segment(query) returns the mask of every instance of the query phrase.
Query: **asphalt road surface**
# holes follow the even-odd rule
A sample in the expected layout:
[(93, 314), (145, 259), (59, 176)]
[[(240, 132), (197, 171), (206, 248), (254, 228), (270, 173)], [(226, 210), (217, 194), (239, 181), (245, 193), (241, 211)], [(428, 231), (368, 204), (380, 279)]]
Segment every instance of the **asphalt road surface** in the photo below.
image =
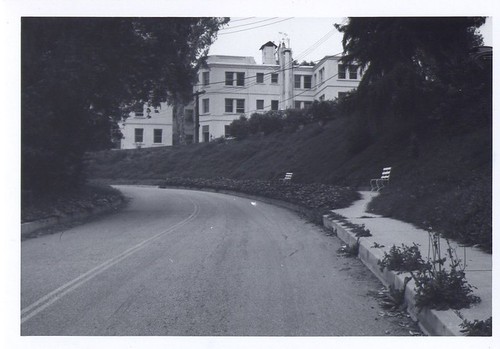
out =
[(131, 201), (124, 210), (69, 229), (23, 241), (21, 257), (21, 335), (86, 335), (233, 336), (297, 336), (386, 335), (409, 334), (392, 320), (379, 316), (381, 310), (376, 299), (369, 295), (382, 286), (357, 260), (339, 255), (340, 241), (288, 210), (248, 199), (215, 193), (146, 187), (118, 186)]

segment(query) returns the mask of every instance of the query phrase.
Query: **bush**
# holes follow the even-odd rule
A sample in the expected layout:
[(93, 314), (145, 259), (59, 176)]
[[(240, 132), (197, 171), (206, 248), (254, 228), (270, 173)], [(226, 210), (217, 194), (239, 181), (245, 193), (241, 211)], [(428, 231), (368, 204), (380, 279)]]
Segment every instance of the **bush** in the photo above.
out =
[(416, 284), (416, 307), (419, 309), (426, 307), (439, 310), (456, 309), (468, 308), (471, 304), (480, 302), (480, 298), (472, 294), (474, 288), (465, 280), (465, 274), (463, 270), (459, 270), (453, 266), (450, 271), (444, 269), (436, 271), (428, 270), (419, 271), (413, 276)]
[(315, 121), (324, 121), (333, 119), (337, 116), (338, 112), (338, 105), (336, 101), (329, 100), (327, 101), (314, 101), (308, 111), (311, 116), (311, 119)]
[(229, 131), (231, 135), (240, 140), (245, 138), (249, 135), (250, 131), (249, 127), (248, 120), (245, 116), (240, 116), (240, 118), (238, 119), (233, 121), (229, 126)]
[(450, 271), (446, 270), (443, 266), (447, 258), (441, 256), (439, 235), (430, 233), (432, 241), (433, 255), (433, 260), (425, 267), (415, 273), (410, 272), (415, 282), (416, 288), (415, 304), (418, 309), (425, 307), (440, 310), (468, 308), (471, 304), (480, 302), (480, 298), (472, 294), (474, 287), (469, 284), (466, 279), (464, 270), (460, 268), (460, 261), (456, 256), (448, 241), (447, 255), (450, 261)]
[(417, 270), (421, 270), (427, 265), (422, 258), (418, 245), (414, 243), (414, 246), (407, 246), (402, 243), (402, 247), (397, 247), (393, 245), (388, 253), (384, 251), (384, 256), (382, 260), (377, 262), (382, 272), (385, 268), (396, 271), (403, 272), (407, 272)]
[(249, 120), (249, 129), (250, 133), (254, 134), (262, 132), (267, 135), (276, 131), (282, 131), (284, 124), (284, 116), (282, 112), (278, 111), (269, 111), (263, 114), (256, 113), (252, 114)]
[(461, 332), (468, 336), (492, 336), (492, 317), (487, 318), (489, 319), (478, 321), (480, 320), (475, 320), (472, 322), (465, 320), (463, 322), (460, 326), (462, 328)]

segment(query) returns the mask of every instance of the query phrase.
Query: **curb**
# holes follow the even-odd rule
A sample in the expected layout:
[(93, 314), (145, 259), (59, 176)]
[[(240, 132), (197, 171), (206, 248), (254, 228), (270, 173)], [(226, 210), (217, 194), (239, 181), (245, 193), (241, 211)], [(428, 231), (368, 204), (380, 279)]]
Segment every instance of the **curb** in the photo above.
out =
[[(412, 279), (407, 285), (405, 291), (405, 299), (407, 306), (407, 310), (414, 321), (418, 321), (419, 326), (424, 333), (431, 336), (464, 336), (460, 331), (460, 324), (463, 322), (453, 310), (448, 310), (438, 311), (434, 309), (423, 308), (420, 312), (415, 308), (415, 299), (414, 282)], [(387, 287), (392, 287), (399, 290), (403, 288), (405, 277), (411, 275), (408, 273), (403, 273), (399, 274), (393, 271), (385, 270), (381, 272), (378, 263), (383, 257), (383, 253), (379, 250), (370, 248), (366, 240), (360, 239), (358, 257), (369, 270)], [(323, 215), (323, 225), (327, 228), (331, 229), (338, 238), (350, 245), (355, 244), (358, 238), (338, 221), (332, 219), (327, 215)]]
[(74, 212), (70, 214), (62, 216), (54, 216), (34, 221), (29, 222), (21, 223), (21, 238), (26, 237), (30, 234), (37, 231), (42, 229), (49, 228), (62, 224), (66, 224), (71, 223), (75, 221), (87, 218), (111, 211), (116, 209), (125, 202), (124, 198), (120, 198), (112, 201), (110, 205), (105, 207), (99, 206), (87, 209), (88, 210), (82, 211)]

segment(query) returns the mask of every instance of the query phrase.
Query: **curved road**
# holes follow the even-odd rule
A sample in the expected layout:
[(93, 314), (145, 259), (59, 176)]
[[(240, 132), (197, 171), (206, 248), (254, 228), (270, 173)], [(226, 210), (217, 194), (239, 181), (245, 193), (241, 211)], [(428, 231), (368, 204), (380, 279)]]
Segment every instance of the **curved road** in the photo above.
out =
[(122, 211), (58, 233), (23, 241), (21, 259), (21, 335), (170, 335), (213, 336), (220, 335), (297, 336), (379, 335), (404, 333), (397, 325), (377, 316), (380, 310), (375, 299), (366, 294), (382, 286), (355, 260), (336, 255), (340, 241), (287, 210), (249, 199), (214, 193), (146, 187), (117, 186), (131, 200), (127, 208)]

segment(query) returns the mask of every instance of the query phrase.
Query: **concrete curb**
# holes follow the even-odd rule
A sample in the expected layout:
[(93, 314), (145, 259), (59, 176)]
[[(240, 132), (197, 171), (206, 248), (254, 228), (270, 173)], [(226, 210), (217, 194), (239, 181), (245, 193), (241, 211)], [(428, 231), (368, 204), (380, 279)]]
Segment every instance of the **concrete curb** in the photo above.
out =
[(21, 223), (21, 237), (25, 237), (32, 233), (42, 229), (49, 228), (62, 224), (66, 224), (71, 223), (75, 221), (80, 220), (105, 213), (115, 209), (124, 203), (124, 198), (120, 198), (122, 199), (113, 200), (109, 206), (101, 207), (96, 207), (88, 209), (84, 211), (75, 212), (64, 216), (57, 216), (49, 217), (35, 221)]
[[(453, 310), (439, 311), (432, 309), (423, 309), (419, 312), (415, 306), (415, 293), (414, 289), (415, 285), (412, 279), (407, 285), (405, 291), (405, 299), (407, 306), (407, 310), (413, 320), (418, 321), (420, 327), (423, 332), (428, 335), (439, 336), (464, 336), (460, 331), (460, 325), (462, 321), (459, 317)], [(366, 239), (360, 237), (359, 244), (359, 252), (358, 257), (373, 274), (387, 287), (391, 286), (398, 290), (402, 290), (405, 277), (409, 276), (409, 273), (405, 273), (399, 274), (393, 271), (385, 270), (381, 272), (377, 262), (383, 258), (383, 254), (379, 249), (370, 248)], [(348, 229), (339, 222), (331, 218), (327, 215), (323, 215), (323, 225), (328, 228), (344, 242), (350, 245), (355, 244), (358, 238)]]

